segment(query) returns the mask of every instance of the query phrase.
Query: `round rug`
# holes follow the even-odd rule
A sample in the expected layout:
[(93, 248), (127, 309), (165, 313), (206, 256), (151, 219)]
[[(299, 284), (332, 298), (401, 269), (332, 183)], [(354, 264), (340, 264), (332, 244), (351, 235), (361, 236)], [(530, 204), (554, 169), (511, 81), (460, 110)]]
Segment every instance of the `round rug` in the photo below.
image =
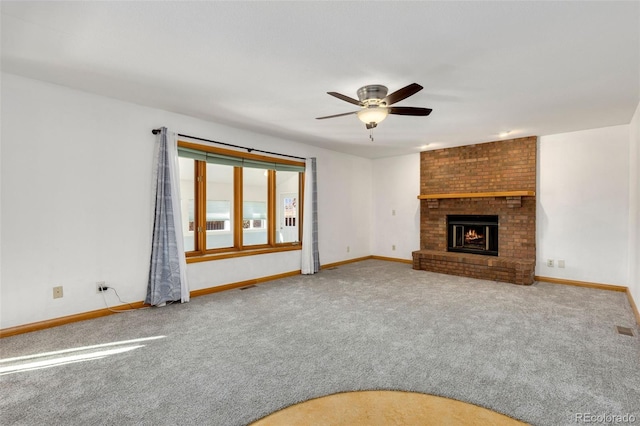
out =
[(309, 425), (385, 425), (472, 425), (483, 424), (499, 426), (526, 425), (505, 415), (478, 406), (447, 398), (411, 392), (395, 391), (362, 391), (339, 393), (302, 402), (273, 413), (251, 424), (252, 426)]

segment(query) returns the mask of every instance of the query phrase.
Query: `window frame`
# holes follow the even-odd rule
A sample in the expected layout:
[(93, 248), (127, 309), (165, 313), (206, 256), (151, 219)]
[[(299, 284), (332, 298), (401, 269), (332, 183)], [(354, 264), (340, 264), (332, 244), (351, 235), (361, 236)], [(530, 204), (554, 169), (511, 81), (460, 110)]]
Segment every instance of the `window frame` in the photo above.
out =
[[(301, 250), (301, 245), (303, 229), (304, 171), (298, 173), (298, 216), (299, 220), (298, 233), (298, 241), (278, 243), (276, 239), (276, 209), (278, 201), (276, 187), (276, 170), (267, 170), (267, 244), (243, 246), (243, 167), (233, 166), (233, 203), (233, 218), (232, 222), (233, 246), (224, 248), (206, 249), (206, 161), (194, 159), (194, 167), (194, 251), (185, 251), (186, 262), (189, 263), (294, 250)], [(304, 162), (220, 148), (186, 141), (178, 140), (178, 148), (183, 148), (243, 159), (300, 167), (305, 168)]]

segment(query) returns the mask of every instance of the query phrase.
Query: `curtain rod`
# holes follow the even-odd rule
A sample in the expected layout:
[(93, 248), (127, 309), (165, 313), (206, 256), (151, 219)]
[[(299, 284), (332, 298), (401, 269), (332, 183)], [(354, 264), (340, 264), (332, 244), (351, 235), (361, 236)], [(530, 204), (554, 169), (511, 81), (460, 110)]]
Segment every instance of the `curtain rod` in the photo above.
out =
[[(284, 154), (266, 151), (258, 149), (250, 148), (232, 144), (217, 141), (196, 137), (183, 134), (176, 134), (179, 136), (197, 140), (208, 142), (221, 145), (247, 150), (250, 154), (253, 151), (268, 154), (298, 159), (302, 160), (306, 160), (306, 158)], [(153, 129), (152, 132), (156, 136), (162, 129)]]

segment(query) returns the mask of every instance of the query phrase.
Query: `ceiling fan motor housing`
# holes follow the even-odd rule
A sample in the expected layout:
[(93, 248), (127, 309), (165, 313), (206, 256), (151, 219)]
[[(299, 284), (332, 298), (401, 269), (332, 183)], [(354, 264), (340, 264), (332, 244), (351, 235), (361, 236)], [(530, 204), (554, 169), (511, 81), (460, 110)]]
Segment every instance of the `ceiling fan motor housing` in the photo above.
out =
[(357, 92), (358, 97), (360, 102), (364, 103), (365, 105), (369, 103), (365, 101), (374, 100), (380, 101), (386, 97), (388, 92), (388, 88), (383, 85), (368, 85), (360, 88)]

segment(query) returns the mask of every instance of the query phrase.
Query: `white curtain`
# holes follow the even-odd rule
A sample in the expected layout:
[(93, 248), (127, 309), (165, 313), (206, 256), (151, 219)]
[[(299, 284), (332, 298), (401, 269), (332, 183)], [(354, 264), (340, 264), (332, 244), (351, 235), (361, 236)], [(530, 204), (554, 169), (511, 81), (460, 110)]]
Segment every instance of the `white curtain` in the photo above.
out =
[(316, 158), (308, 158), (306, 161), (304, 191), (303, 228), (301, 262), (301, 274), (313, 274), (319, 272), (320, 266), (318, 244), (318, 227), (317, 202)]
[(188, 283), (186, 273), (186, 264), (183, 240), (180, 201), (180, 180), (178, 164), (177, 145), (175, 134), (168, 132), (164, 126), (157, 137), (157, 164), (155, 168), (155, 185), (156, 193), (154, 209), (154, 217), (153, 234), (148, 287), (145, 302), (153, 306), (163, 306), (168, 302), (180, 301), (188, 302), (190, 298)]

